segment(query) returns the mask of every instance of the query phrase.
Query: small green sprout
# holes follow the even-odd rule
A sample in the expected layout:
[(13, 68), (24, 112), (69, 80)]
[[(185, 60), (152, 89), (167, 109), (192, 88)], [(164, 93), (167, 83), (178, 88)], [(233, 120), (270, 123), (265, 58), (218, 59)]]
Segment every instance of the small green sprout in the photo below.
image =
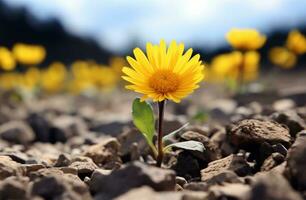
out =
[[(136, 98), (133, 103), (132, 110), (133, 121), (135, 125), (143, 135), (151, 149), (157, 161), (157, 166), (161, 166), (162, 161), (164, 153), (169, 152), (174, 148), (203, 152), (205, 149), (204, 145), (200, 142), (196, 141), (187, 141), (175, 143), (172, 143), (173, 139), (185, 128), (189, 125), (186, 124), (180, 128), (166, 135), (161, 138), (158, 138), (163, 134), (156, 134), (155, 127), (155, 120), (153, 110), (151, 105), (147, 101), (142, 101), (138, 98)], [(157, 135), (157, 142), (162, 144), (155, 144), (153, 140), (155, 135)], [(161, 130), (160, 123), (159, 124), (158, 132), (162, 131)], [(163, 107), (159, 111), (163, 113)], [(162, 118), (160, 114), (159, 122)]]

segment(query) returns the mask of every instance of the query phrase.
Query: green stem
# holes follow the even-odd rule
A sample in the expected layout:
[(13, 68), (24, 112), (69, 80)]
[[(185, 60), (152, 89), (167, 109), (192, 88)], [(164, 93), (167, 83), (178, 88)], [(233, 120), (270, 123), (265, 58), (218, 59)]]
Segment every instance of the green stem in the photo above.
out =
[(157, 167), (161, 167), (163, 159), (164, 154), (163, 149), (163, 144), (162, 140), (163, 136), (162, 130), (163, 120), (164, 114), (165, 100), (164, 101), (158, 102), (159, 115), (158, 122), (158, 128), (157, 145), (158, 154), (157, 157), (157, 161), (156, 165)]

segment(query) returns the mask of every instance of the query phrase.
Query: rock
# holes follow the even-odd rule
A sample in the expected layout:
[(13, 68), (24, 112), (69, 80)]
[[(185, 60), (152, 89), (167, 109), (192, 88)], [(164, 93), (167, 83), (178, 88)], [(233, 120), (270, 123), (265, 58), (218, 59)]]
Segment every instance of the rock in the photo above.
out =
[(248, 185), (237, 183), (226, 183), (223, 185), (215, 185), (209, 188), (208, 197), (207, 199), (235, 199), (240, 200), (245, 199), (246, 195), (248, 195), (250, 188)]
[(306, 153), (306, 131), (304, 130), (298, 134), (296, 139), (294, 143), (289, 150), (287, 158), (287, 163), (286, 170), (288, 174), (289, 179), (292, 185), (296, 188), (300, 190), (306, 190), (306, 175), (305, 171), (306, 167), (306, 161), (305, 157)]
[(65, 192), (65, 186), (59, 181), (54, 177), (45, 177), (41, 179), (35, 182), (34, 182), (32, 190), (32, 195), (35, 195), (40, 196), (46, 199), (50, 199), (57, 198)]
[(142, 154), (149, 152), (149, 149), (145, 140), (141, 133), (137, 130), (133, 128), (134, 129), (128, 129), (124, 131), (118, 136), (118, 140), (121, 145), (120, 146), (120, 150), (119, 150), (121, 155), (125, 156), (129, 155), (130, 157), (130, 158), (126, 160), (130, 160), (132, 159), (131, 156), (133, 155), (130, 155), (132, 150), (131, 148), (134, 143), (137, 143), (137, 151), (138, 149), (141, 153)]
[(23, 164), (22, 166), (24, 170), (24, 172), (27, 176), (28, 175), (32, 172), (37, 171), (41, 169), (45, 168), (45, 166), (41, 164)]
[(58, 143), (56, 142), (66, 143), (68, 139), (68, 137), (66, 136), (64, 131), (56, 127), (50, 127), (49, 133), (49, 137), (50, 143)]
[(87, 162), (76, 161), (74, 162), (70, 165), (69, 166), (69, 167), (77, 169), (78, 176), (82, 179), (86, 176), (89, 176), (90, 177), (93, 171), (99, 167), (95, 164), (95, 163), (91, 161)]
[(54, 164), (54, 167), (62, 167), (69, 166), (71, 163), (71, 159), (69, 155), (67, 154), (60, 154), (58, 158)]
[(241, 146), (248, 148), (252, 148), (250, 146), (258, 145), (264, 142), (268, 143), (273, 144), (281, 143), (287, 146), (289, 145), (291, 140), (290, 135), (288, 130), (279, 124), (275, 122), (271, 121), (266, 121), (251, 119), (247, 120), (243, 120), (237, 123), (230, 131), (230, 138), (232, 143), (236, 145)]
[(25, 164), (27, 161), (28, 160), (28, 156), (26, 154), (19, 151), (8, 151), (4, 150), (4, 152), (2, 152), (1, 151), (0, 156), (6, 156), (10, 157), (13, 161), (23, 164)]
[(87, 132), (87, 135), (80, 136), (76, 136), (69, 138), (67, 142), (65, 143), (68, 145), (73, 149), (77, 149), (79, 150), (84, 145), (93, 145), (97, 143), (98, 137), (97, 138), (96, 133), (91, 132)]
[(178, 176), (177, 175), (175, 180), (178, 185), (183, 186), (187, 183), (186, 179), (182, 177)]
[[(180, 136), (183, 141), (187, 141), (192, 140), (200, 142), (204, 145), (206, 149), (203, 154), (201, 153), (198, 157), (201, 158), (207, 162), (218, 159), (221, 157), (221, 153), (217, 146), (213, 143), (211, 143), (208, 137), (197, 132), (191, 131), (187, 131)], [(193, 152), (196, 156), (199, 155), (195, 152)]]
[(242, 182), (239, 178), (235, 172), (227, 170), (224, 171), (212, 177), (206, 181), (208, 185), (222, 184), (227, 183), (242, 183)]
[(87, 147), (87, 148), (83, 154), (83, 155), (88, 157), (92, 159), (93, 160), (95, 164), (106, 169), (110, 169), (115, 168), (121, 163), (121, 160), (118, 154), (120, 146), (119, 142), (114, 138), (105, 138), (107, 139), (103, 140), (99, 143), (98, 144)]
[[(133, 200), (138, 199), (143, 200), (141, 199), (150, 200), (170, 200), (168, 199), (175, 200), (198, 200), (207, 199), (207, 193), (203, 192), (182, 191), (180, 192), (156, 192), (150, 188), (146, 186), (142, 186), (144, 187), (137, 188), (130, 191), (114, 199), (117, 200)], [(106, 199), (100, 196), (96, 199)]]
[(275, 111), (284, 111), (289, 110), (295, 107), (295, 102), (293, 100), (289, 99), (282, 99), (275, 101), (272, 106)]
[(138, 143), (134, 142), (135, 143), (132, 143), (129, 149), (130, 149), (130, 160), (133, 161), (140, 160), (141, 158), (140, 152), (139, 148)]
[(303, 119), (304, 119), (305, 122), (306, 118), (306, 107), (305, 106), (303, 107), (296, 108), (296, 111), (299, 116)]
[(33, 141), (35, 137), (35, 136), (31, 128), (25, 123), (21, 121), (10, 121), (0, 126), (0, 138), (9, 142), (20, 144), (27, 144)]
[(183, 130), (196, 132), (202, 135), (210, 137), (211, 133), (210, 132), (209, 127), (205, 126), (194, 125), (190, 125), (186, 127), (187, 128)]
[(184, 187), (185, 190), (196, 191), (207, 191), (209, 186), (208, 185), (207, 183), (201, 182), (192, 182), (185, 184)]
[(269, 171), (273, 168), (280, 164), (285, 160), (285, 156), (281, 154), (276, 152), (277, 153), (274, 153), (266, 159), (263, 163), (261, 167), (261, 171)]
[(122, 133), (124, 127), (128, 125), (128, 123), (124, 122), (118, 122), (114, 121), (116, 122), (102, 123), (97, 124), (90, 128), (90, 132), (91, 131), (103, 134), (109, 135), (113, 137), (117, 137), (118, 135)]
[(103, 176), (110, 175), (112, 171), (111, 170), (107, 170), (99, 168), (100, 169), (95, 169), (93, 172), (92, 177)]
[(175, 191), (183, 191), (184, 190), (183, 187), (178, 184), (176, 184), (175, 187)]
[(36, 113), (32, 113), (28, 116), (27, 121), (34, 131), (34, 132), (36, 136), (36, 140), (42, 142), (49, 142), (55, 144), (53, 143), (59, 142), (63, 143), (67, 141), (68, 138), (65, 131), (56, 125), (53, 125), (47, 118), (42, 115), (44, 114)]
[(233, 113), (237, 106), (237, 102), (231, 99), (219, 99), (217, 100), (212, 102), (210, 106), (209, 104), (210, 113), (211, 117), (217, 119), (217, 120), (226, 121), (228, 120), (229, 115)]
[(277, 152), (283, 155), (284, 156), (286, 156), (288, 151), (287, 151), (286, 147), (285, 147), (281, 144), (279, 143), (272, 146), (272, 147), (275, 153), (276, 152)]
[(276, 153), (272, 153), (272, 157), (274, 161), (275, 159), (275, 162), (280, 163), (281, 163), (285, 160), (285, 156), (279, 153), (275, 152)]
[(250, 109), (253, 114), (261, 114), (263, 110), (263, 108), (261, 104), (255, 101), (253, 102), (252, 102), (248, 104), (248, 108)]
[(87, 200), (91, 199), (91, 197), (87, 187), (77, 176), (71, 174), (67, 174), (60, 176), (59, 176), (55, 174), (47, 176), (38, 179), (34, 181), (31, 191), (31, 195), (35, 196), (39, 196), (45, 199), (70, 199), (83, 200), (83, 199)]
[(289, 128), (291, 137), (292, 136), (294, 136), (300, 131), (306, 129), (306, 125), (304, 120), (294, 111), (288, 111), (284, 112), (281, 112), (272, 114), (271, 117), (272, 119), (281, 124), (283, 124), (287, 126)]
[(255, 179), (251, 184), (251, 190), (246, 199), (253, 200), (257, 199), (278, 200), (280, 199), (285, 200), (302, 200), (301, 196), (291, 188), (291, 187), (283, 176), (277, 173), (268, 173), (264, 174), (256, 175)]
[[(149, 187), (146, 186), (134, 189), (114, 199), (117, 200), (133, 200), (137, 199), (156, 200), (168, 200), (166, 199), (180, 200), (181, 198), (181, 194), (175, 192), (167, 193), (158, 193), (151, 189), (150, 187)], [(100, 195), (97, 199), (109, 199)]]
[(216, 132), (211, 136), (210, 141), (214, 144), (215, 144), (219, 147), (221, 146), (224, 141), (225, 143), (226, 138), (227, 138), (225, 130), (221, 130)]
[[(42, 143), (36, 142), (38, 143), (35, 143), (28, 149), (24, 152), (29, 156), (29, 159), (32, 159), (32, 162), (29, 162), (32, 163), (43, 164), (47, 166), (52, 166), (55, 161), (56, 161), (58, 157), (64, 149), (64, 146), (60, 143), (55, 144), (57, 145), (53, 145), (49, 143)], [(27, 160), (27, 163), (30, 163), (28, 162)]]
[(284, 175), (285, 174), (287, 162), (286, 161), (277, 166), (271, 169), (269, 172), (274, 173), (276, 173)]
[(183, 191), (182, 194), (181, 200), (201, 200), (206, 199), (208, 198), (208, 194), (205, 192), (199, 192), (187, 191)]
[(100, 195), (106, 195), (111, 198), (118, 196), (134, 188), (144, 186), (148, 186), (152, 187), (155, 191), (173, 191), (175, 188), (175, 173), (171, 170), (162, 169), (155, 167), (146, 165), (146, 164), (136, 161), (134, 161), (117, 170), (113, 171), (110, 175), (103, 175), (99, 173), (93, 173), (89, 185), (90, 189), (92, 193)]
[(40, 170), (30, 172), (30, 174), (28, 175), (31, 181), (33, 181), (44, 177), (55, 176), (55, 175), (60, 176), (64, 176), (64, 172), (57, 168), (41, 168), (43, 169), (38, 169)]
[(27, 121), (34, 131), (36, 138), (37, 141), (46, 142), (51, 142), (50, 134), (50, 123), (40, 114), (36, 113), (32, 113), (27, 117)]
[(228, 170), (234, 171), (238, 176), (245, 176), (251, 173), (252, 169), (251, 168), (243, 157), (236, 155), (231, 155), (226, 157), (209, 163), (207, 167), (205, 169), (201, 170), (201, 180), (204, 181), (208, 181), (212, 179), (214, 177), (219, 175), (225, 171)]
[(28, 181), (24, 179), (20, 180), (15, 177), (11, 177), (6, 179), (0, 183), (0, 198), (1, 200), (10, 199), (31, 199), (27, 197), (27, 193)]
[(63, 115), (56, 117), (52, 122), (52, 128), (54, 128), (61, 132), (66, 138), (70, 138), (73, 136), (81, 135), (85, 135), (87, 132), (87, 127), (85, 123), (81, 118), (67, 115)]
[(186, 151), (181, 151), (183, 152), (180, 152), (175, 163), (174, 164), (171, 168), (176, 171), (177, 175), (180, 176), (181, 176), (188, 180), (195, 177), (199, 177), (200, 175), (200, 164), (197, 158), (190, 152)]
[(245, 118), (251, 116), (253, 113), (251, 109), (243, 106), (238, 107), (235, 111), (235, 114), (238, 115), (239, 115)]
[(253, 150), (251, 155), (250, 155), (252, 159), (250, 160), (256, 160), (257, 164), (260, 165), (274, 152), (272, 145), (266, 142), (264, 142), (260, 144), (258, 149), (255, 149)]
[(83, 120), (80, 119), (80, 118), (67, 115), (63, 115), (54, 119), (51, 123), (50, 132), (50, 134), (51, 136), (52, 134), (56, 141), (66, 142), (67, 140), (73, 136), (81, 135), (85, 135), (87, 131), (87, 127)]
[(163, 132), (165, 135), (174, 131), (180, 128), (185, 124), (186, 124), (186, 119), (184, 117), (182, 118), (175, 116), (168, 116), (164, 119), (163, 126)]
[(70, 167), (59, 167), (58, 169), (63, 172), (63, 173), (68, 174), (78, 175), (78, 170), (76, 168)]
[(9, 157), (7, 156), (0, 156), (0, 180), (4, 180), (6, 178), (12, 176), (21, 176), (23, 174), (23, 170), (20, 164), (14, 161)]

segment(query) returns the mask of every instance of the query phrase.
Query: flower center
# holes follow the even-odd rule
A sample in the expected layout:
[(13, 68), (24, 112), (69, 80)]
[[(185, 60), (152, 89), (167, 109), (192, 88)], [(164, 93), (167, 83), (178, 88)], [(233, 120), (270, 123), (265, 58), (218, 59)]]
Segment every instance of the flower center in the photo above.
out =
[(149, 86), (156, 91), (156, 92), (166, 94), (164, 93), (172, 92), (176, 91), (179, 85), (179, 76), (171, 71), (172, 70), (160, 70), (158, 71), (157, 71), (150, 77), (149, 82)]

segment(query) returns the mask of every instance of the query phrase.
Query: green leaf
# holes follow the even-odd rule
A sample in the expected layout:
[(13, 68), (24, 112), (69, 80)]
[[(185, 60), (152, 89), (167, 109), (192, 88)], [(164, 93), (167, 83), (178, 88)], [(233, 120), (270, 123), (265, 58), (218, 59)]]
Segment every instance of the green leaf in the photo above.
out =
[(175, 130), (172, 132), (164, 136), (162, 140), (163, 140), (163, 142), (165, 145), (170, 144), (171, 144), (173, 139), (175, 139), (176, 135), (178, 134), (190, 124), (188, 123), (185, 124), (181, 127), (179, 129)]
[(165, 152), (170, 150), (174, 147), (182, 149), (195, 151), (204, 152), (205, 148), (203, 144), (201, 142), (195, 141), (183, 141), (185, 142), (180, 142), (171, 144), (165, 147), (164, 150)]
[(153, 138), (155, 131), (155, 122), (154, 117), (153, 110), (151, 105), (145, 101), (140, 101), (140, 99), (136, 98), (133, 103), (132, 110), (133, 123), (139, 130), (142, 133), (155, 154), (157, 153), (156, 149), (153, 143)]

